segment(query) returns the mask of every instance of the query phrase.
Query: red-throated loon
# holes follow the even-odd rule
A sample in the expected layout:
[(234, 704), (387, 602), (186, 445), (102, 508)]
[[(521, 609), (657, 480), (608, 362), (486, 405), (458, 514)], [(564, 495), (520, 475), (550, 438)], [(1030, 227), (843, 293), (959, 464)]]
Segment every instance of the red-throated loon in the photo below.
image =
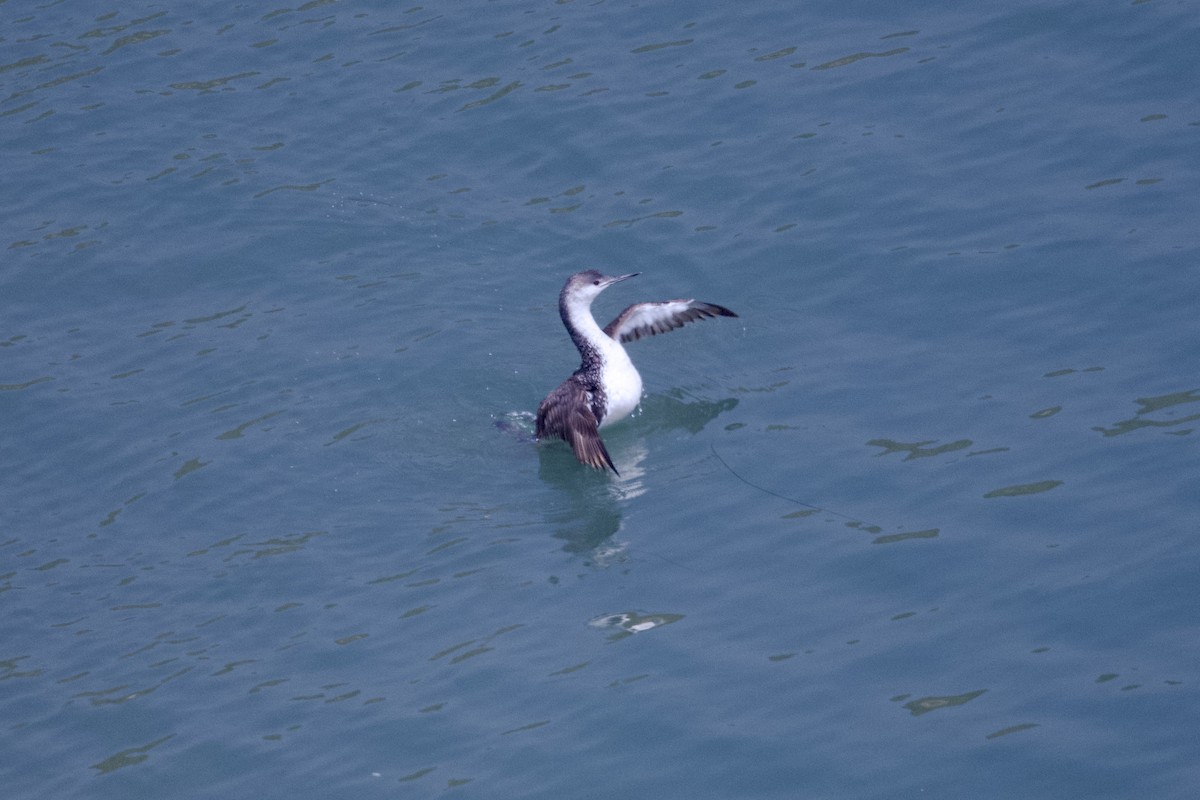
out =
[(676, 329), (691, 321), (719, 316), (736, 317), (735, 313), (719, 305), (688, 299), (638, 303), (629, 306), (601, 330), (591, 313), (592, 302), (607, 287), (641, 273), (607, 277), (594, 269), (571, 275), (558, 297), (560, 316), (582, 358), (581, 366), (541, 402), (536, 416), (536, 438), (558, 437), (569, 443), (580, 462), (598, 469), (609, 468), (619, 474), (599, 434), (599, 429), (628, 416), (641, 401), (642, 380), (622, 345), (626, 342)]

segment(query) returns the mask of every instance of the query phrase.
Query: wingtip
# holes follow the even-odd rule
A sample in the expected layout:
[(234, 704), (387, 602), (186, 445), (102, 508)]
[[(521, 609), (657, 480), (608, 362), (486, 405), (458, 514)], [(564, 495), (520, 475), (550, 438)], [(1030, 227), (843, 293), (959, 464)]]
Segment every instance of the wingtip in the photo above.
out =
[(728, 308), (717, 304), (710, 303), (706, 303), (710, 310), (715, 311), (717, 315), (737, 318), (739, 315)]
[(610, 469), (619, 476), (619, 473), (603, 441), (593, 428), (592, 430), (574, 430), (569, 441), (576, 458), (580, 463), (598, 470)]
[(579, 459), (584, 463), (596, 469), (603, 470), (611, 469), (613, 473), (619, 477), (620, 475), (611, 457), (602, 441), (598, 441), (599, 447), (597, 452), (590, 453), (588, 460)]

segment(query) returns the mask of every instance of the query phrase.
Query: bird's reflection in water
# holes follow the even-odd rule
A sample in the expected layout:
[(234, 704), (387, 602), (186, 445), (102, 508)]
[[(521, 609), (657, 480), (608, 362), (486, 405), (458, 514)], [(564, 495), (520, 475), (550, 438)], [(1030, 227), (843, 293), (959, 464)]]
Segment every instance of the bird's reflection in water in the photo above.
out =
[(604, 566), (623, 561), (625, 545), (613, 540), (623, 525), (621, 503), (645, 492), (645, 465), (649, 452), (644, 435), (649, 432), (681, 429), (695, 434), (721, 414), (736, 407), (738, 399), (730, 398), (716, 402), (700, 400), (685, 401), (683, 391), (673, 389), (670, 393), (646, 398), (635, 421), (616, 429), (609, 437), (609, 449), (620, 472), (620, 476), (581, 466), (568, 447), (552, 441), (538, 447), (540, 479), (560, 491), (563, 501), (547, 511), (547, 518), (556, 528), (555, 537), (564, 540), (563, 549), (568, 552), (590, 554), (595, 565)]
[(698, 433), (721, 414), (731, 410), (737, 406), (739, 401), (735, 398), (728, 398), (719, 401), (695, 400), (688, 400), (689, 395), (682, 389), (672, 389), (665, 393), (645, 398), (639, 412), (639, 428), (640, 432), (667, 430), (685, 430), (693, 434)]
[(648, 453), (644, 440), (637, 439), (622, 443), (621, 437), (612, 437), (617, 446), (613, 453), (621, 476), (581, 466), (568, 447), (544, 446), (539, 448), (540, 467), (539, 477), (560, 491), (563, 502), (547, 512), (547, 518), (556, 528), (555, 537), (564, 540), (563, 550), (573, 553), (590, 553), (597, 564), (605, 566), (621, 559), (622, 546), (611, 541), (622, 525), (621, 501), (640, 495), (644, 490), (642, 465)]

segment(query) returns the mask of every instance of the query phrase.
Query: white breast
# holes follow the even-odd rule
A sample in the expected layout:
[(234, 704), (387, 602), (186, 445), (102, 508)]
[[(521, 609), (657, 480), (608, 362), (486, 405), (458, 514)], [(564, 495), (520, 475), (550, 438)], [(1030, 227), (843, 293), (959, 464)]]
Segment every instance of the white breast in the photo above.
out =
[(603, 382), (606, 392), (607, 411), (600, 425), (601, 429), (627, 416), (638, 406), (642, 395), (643, 386), (641, 377), (622, 347), (614, 342), (615, 347), (608, 349), (604, 356)]

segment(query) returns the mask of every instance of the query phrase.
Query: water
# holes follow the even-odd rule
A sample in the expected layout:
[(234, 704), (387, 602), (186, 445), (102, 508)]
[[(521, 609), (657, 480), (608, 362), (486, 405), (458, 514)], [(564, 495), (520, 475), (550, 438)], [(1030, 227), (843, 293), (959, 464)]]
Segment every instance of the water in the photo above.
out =
[[(0, 304), (0, 604), (0, 775), (7, 797), (720, 797), (1193, 797), (1198, 788), (1197, 423), (1199, 112), (1194, 44), (1200, 25), (1193, 3), (791, 4), (470, 3), (450, 7), (314, 1), (291, 9), (9, 3), (0, 4), (0, 116), (5, 166)], [(532, 446), (524, 417), (577, 363), (554, 306), (565, 276), (591, 266), (643, 276), (609, 290), (596, 306), (602, 323), (630, 301), (694, 295), (740, 313), (630, 346), (648, 387), (640, 414), (605, 433), (621, 480), (580, 468), (562, 445)]]

